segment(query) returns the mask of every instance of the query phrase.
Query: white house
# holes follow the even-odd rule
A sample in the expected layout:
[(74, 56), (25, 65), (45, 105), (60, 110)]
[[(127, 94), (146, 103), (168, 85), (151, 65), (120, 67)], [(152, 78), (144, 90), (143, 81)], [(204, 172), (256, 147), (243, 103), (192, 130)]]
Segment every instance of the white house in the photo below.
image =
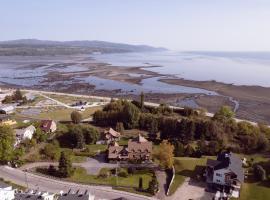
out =
[(3, 182), (0, 182), (0, 199), (3, 200), (13, 200), (15, 197), (15, 190), (11, 188), (13, 187), (9, 185), (8, 185)]
[(1, 105), (0, 108), (0, 113), (3, 114), (10, 114), (14, 113), (15, 109), (16, 108), (12, 105)]
[(232, 153), (227, 152), (223, 152), (218, 155), (217, 160), (208, 159), (207, 161), (206, 178), (208, 185), (209, 186), (227, 191), (227, 193), (231, 194), (233, 197), (238, 198), (239, 196), (241, 185), (244, 181), (244, 171), (242, 167), (242, 160), (234, 154)]
[(36, 128), (32, 125), (29, 126), (23, 129), (15, 129), (16, 141), (15, 146), (16, 146), (22, 141), (26, 139), (32, 139), (34, 132), (35, 134)]

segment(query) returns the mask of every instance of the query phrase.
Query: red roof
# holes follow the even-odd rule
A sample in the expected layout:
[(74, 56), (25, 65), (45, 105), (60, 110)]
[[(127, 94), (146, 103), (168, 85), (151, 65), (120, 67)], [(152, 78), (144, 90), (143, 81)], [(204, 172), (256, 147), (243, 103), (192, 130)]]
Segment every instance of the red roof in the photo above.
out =
[(53, 120), (42, 120), (41, 123), (41, 127), (40, 125), (41, 130), (46, 131), (44, 132), (49, 132), (51, 128)]

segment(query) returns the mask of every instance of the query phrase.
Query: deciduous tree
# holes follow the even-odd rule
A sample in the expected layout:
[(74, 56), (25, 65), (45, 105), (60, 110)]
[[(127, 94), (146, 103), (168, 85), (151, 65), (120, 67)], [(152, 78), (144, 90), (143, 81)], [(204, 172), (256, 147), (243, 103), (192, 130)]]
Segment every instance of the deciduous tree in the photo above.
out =
[(160, 165), (162, 168), (169, 169), (173, 167), (174, 159), (174, 146), (167, 141), (168, 140), (163, 140), (161, 144), (160, 145), (160, 151), (159, 149), (158, 157), (160, 161)]

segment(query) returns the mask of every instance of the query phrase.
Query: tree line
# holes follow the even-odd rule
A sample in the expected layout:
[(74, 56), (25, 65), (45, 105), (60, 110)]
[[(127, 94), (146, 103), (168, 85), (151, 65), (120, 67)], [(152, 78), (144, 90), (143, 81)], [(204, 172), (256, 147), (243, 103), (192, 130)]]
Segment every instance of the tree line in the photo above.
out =
[(242, 153), (251, 153), (260, 151), (262, 152), (267, 150), (269, 146), (269, 141), (267, 137), (270, 135), (270, 129), (266, 126), (261, 124), (256, 126), (244, 121), (237, 123), (234, 119), (234, 114), (230, 108), (226, 106), (221, 107), (219, 111), (211, 118), (204, 116), (202, 112), (196, 111), (189, 108), (174, 110), (165, 105), (162, 105), (158, 107), (152, 107), (143, 105), (142, 102), (131, 102), (124, 100), (113, 101), (105, 106), (103, 110), (95, 112), (93, 119), (96, 124), (102, 126), (111, 126), (115, 127), (117, 123), (121, 122), (126, 129), (138, 128), (149, 132), (157, 138), (159, 133), (160, 140), (168, 140), (177, 146), (178, 142), (185, 146), (194, 141), (198, 141), (198, 146), (203, 154), (216, 155), (216, 153), (223, 149), (228, 148), (232, 151)]

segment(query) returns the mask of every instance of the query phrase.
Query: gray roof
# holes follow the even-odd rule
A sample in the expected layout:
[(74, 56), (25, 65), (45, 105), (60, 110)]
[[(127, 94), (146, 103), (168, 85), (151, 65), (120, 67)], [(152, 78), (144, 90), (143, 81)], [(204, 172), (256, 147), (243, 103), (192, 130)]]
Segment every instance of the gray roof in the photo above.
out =
[(89, 194), (76, 194), (66, 193), (61, 196), (59, 196), (58, 200), (89, 200)]
[(215, 171), (216, 170), (226, 168), (233, 172), (233, 173), (237, 175), (237, 179), (241, 182), (244, 182), (244, 171), (242, 167), (242, 161), (239, 157), (232, 153), (228, 153), (224, 152), (220, 154), (219, 153), (217, 160), (208, 159), (207, 162), (207, 166), (213, 167)]
[(40, 195), (29, 194), (23, 193), (15, 193), (15, 199), (13, 200), (42, 200), (42, 196)]

